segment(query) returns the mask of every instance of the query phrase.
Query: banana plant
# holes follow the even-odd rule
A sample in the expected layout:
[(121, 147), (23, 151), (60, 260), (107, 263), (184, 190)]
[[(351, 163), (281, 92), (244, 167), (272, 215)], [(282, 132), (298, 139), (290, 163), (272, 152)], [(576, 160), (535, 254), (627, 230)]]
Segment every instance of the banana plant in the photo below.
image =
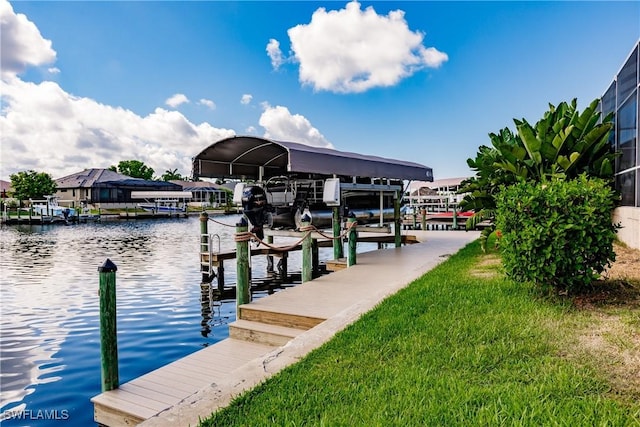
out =
[[(614, 160), (620, 154), (614, 152), (609, 143), (609, 134), (613, 126), (612, 115), (608, 115), (601, 120), (601, 115), (598, 111), (598, 99), (594, 100), (580, 113), (577, 108), (577, 100), (573, 99), (570, 103), (561, 102), (557, 107), (549, 103), (549, 109), (535, 125), (531, 125), (526, 119), (514, 120), (517, 134), (506, 127), (496, 134), (490, 133), (491, 148), (484, 145), (480, 147), (475, 159), (467, 159), (468, 166), (476, 172), (475, 176), (464, 181), (459, 192), (466, 194), (461, 203), (461, 209), (474, 210), (474, 215), (467, 220), (466, 229), (474, 229), (480, 222), (488, 220), (493, 223), (495, 211), (495, 194), (503, 187), (511, 185), (520, 180), (527, 180), (537, 182), (553, 179), (572, 179), (583, 173), (599, 178), (612, 179), (614, 172)], [(493, 230), (493, 227), (485, 227), (481, 236), (481, 245), (485, 248), (487, 239)]]

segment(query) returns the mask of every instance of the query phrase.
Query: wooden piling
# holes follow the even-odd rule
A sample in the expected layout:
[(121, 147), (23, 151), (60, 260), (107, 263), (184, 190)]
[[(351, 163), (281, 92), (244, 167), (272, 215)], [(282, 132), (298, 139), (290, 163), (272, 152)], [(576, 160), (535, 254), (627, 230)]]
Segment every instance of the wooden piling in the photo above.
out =
[(316, 239), (312, 239), (312, 274), (318, 275), (320, 267), (319, 256), (319, 247), (318, 240)]
[(401, 247), (402, 238), (401, 237), (401, 232), (400, 225), (401, 227), (400, 210), (400, 198), (399, 191), (396, 191), (394, 198), (394, 220), (395, 242), (395, 247), (397, 248)]
[(236, 225), (236, 254), (237, 268), (236, 301), (237, 307), (250, 302), (250, 277), (249, 254), (249, 239), (244, 237), (248, 230), (248, 224), (244, 217)]
[[(312, 242), (311, 234), (309, 231), (302, 242), (302, 283), (307, 282), (312, 280), (313, 272), (313, 265)], [(302, 221), (300, 229), (304, 230), (311, 224), (307, 221)]]
[(423, 208), (421, 211), (421, 230), (426, 230), (426, 209)]
[(103, 265), (98, 268), (99, 274), (100, 327), (101, 369), (101, 380), (102, 392), (118, 388), (119, 384), (118, 364), (116, 306), (116, 275), (117, 267), (111, 260), (107, 259)]
[(224, 261), (220, 260), (218, 265), (217, 268), (217, 277), (218, 289), (221, 294), (224, 290), (225, 285), (224, 270)]
[(333, 243), (334, 259), (337, 260), (344, 257), (344, 251), (342, 238), (340, 236), (341, 232), (340, 219), (340, 208), (340, 206), (333, 207), (332, 223), (333, 227)]
[(357, 221), (356, 218), (349, 218), (348, 221), (349, 228), (348, 239), (348, 253), (347, 266), (351, 266), (356, 264), (357, 233), (355, 223)]
[(452, 230), (457, 230), (458, 228), (457, 208), (455, 205), (453, 208), (453, 215)]
[(201, 252), (209, 252), (208, 224), (208, 213), (203, 211), (199, 216), (200, 222), (201, 244)]
[[(274, 259), (273, 255), (268, 255), (266, 256), (267, 266), (267, 274), (270, 275), (274, 274)], [(265, 242), (268, 244), (273, 244), (273, 237), (272, 235), (268, 235), (266, 236), (265, 237)]]

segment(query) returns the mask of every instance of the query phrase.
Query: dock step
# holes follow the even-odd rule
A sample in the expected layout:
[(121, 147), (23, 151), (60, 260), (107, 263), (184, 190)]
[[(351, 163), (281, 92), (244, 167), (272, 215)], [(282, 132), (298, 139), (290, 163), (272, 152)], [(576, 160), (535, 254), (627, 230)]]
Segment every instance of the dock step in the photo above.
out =
[(246, 304), (238, 307), (239, 312), (237, 316), (238, 319), (291, 328), (305, 330), (311, 329), (327, 319), (319, 318), (306, 315), (287, 313), (282, 310), (276, 311), (266, 310), (257, 305), (251, 304)]
[(278, 346), (284, 345), (297, 336), (305, 331), (300, 329), (268, 324), (245, 320), (237, 320), (229, 325), (229, 334), (230, 338), (271, 345)]
[(325, 261), (326, 270), (334, 272), (337, 271), (344, 269), (348, 267), (346, 258), (338, 258), (340, 259), (333, 260), (329, 260)]
[(107, 426), (130, 426), (135, 425), (177, 404), (203, 388), (222, 381), (233, 371), (253, 359), (272, 351), (276, 346), (229, 338), (148, 373), (122, 385), (117, 389), (102, 393), (90, 399), (94, 404), (94, 420), (99, 424)]

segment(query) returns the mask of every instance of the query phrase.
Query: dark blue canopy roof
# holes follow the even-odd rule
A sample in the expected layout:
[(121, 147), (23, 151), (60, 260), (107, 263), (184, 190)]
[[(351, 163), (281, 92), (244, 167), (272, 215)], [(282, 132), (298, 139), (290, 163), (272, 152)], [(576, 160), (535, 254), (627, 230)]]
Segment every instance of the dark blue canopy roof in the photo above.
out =
[(353, 177), (432, 181), (433, 175), (432, 169), (417, 163), (335, 150), (327, 148), (315, 147), (299, 143), (278, 141), (252, 136), (235, 136), (215, 142), (206, 148), (193, 159), (193, 177), (260, 179), (266, 179), (273, 176), (300, 174)]

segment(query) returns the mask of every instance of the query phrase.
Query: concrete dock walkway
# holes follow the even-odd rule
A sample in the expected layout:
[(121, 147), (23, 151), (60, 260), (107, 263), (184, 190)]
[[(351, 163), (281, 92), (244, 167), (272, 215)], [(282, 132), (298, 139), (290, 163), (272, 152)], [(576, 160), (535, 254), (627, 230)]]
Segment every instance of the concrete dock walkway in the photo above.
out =
[[(216, 365), (214, 347), (248, 343), (255, 346), (255, 351), (248, 362), (239, 354), (234, 369), (216, 377), (187, 396), (182, 397), (172, 404), (163, 404), (167, 408), (144, 417), (143, 426), (196, 426), (202, 418), (229, 404), (233, 397), (257, 385), (277, 372), (301, 359), (311, 351), (320, 346), (383, 300), (417, 279), (479, 236), (479, 232), (449, 231), (414, 231), (409, 232), (421, 243), (358, 254), (356, 265), (279, 292), (240, 307), (237, 321), (230, 325), (230, 338), (186, 357), (206, 360), (205, 352), (211, 355), (209, 364), (213, 369)], [(98, 402), (108, 392), (94, 398), (94, 403)]]

